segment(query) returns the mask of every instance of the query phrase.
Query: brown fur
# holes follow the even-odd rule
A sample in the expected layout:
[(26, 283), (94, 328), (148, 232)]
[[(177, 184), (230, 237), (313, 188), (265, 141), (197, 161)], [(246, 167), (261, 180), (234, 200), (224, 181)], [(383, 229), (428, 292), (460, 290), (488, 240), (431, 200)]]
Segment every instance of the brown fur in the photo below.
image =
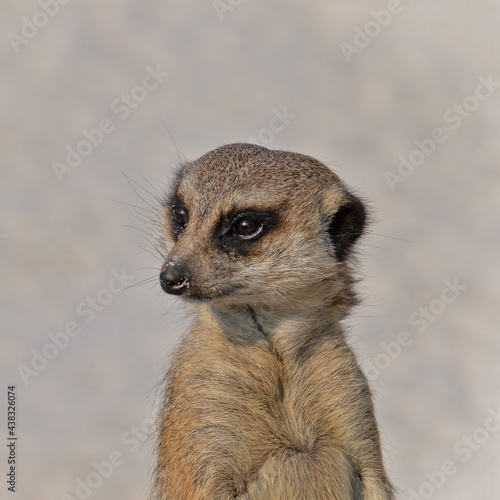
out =
[[(283, 500), (391, 500), (393, 492), (383, 468), (378, 431), (368, 384), (344, 338), (341, 321), (356, 303), (351, 267), (352, 246), (363, 230), (365, 215), (363, 204), (351, 194), (339, 178), (324, 165), (310, 157), (243, 144), (223, 146), (182, 167), (160, 213), (161, 249), (165, 256), (164, 270), (180, 265), (190, 277), (184, 295), (192, 309), (193, 323), (176, 354), (166, 378), (164, 405), (159, 415), (158, 460), (155, 477), (155, 495), (158, 500), (217, 500), (221, 499)], [(233, 242), (227, 231), (235, 215), (249, 209), (272, 213), (263, 233), (249, 243)], [(187, 225), (180, 233), (172, 221), (172, 205), (181, 203), (189, 215)]]

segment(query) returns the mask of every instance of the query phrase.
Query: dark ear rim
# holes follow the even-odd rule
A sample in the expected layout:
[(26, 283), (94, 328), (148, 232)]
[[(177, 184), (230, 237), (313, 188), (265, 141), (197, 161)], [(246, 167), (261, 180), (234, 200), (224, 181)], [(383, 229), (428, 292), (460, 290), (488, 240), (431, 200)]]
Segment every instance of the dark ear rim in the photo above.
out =
[(327, 230), (328, 235), (335, 249), (335, 256), (339, 262), (343, 262), (351, 252), (352, 248), (364, 232), (368, 219), (368, 214), (365, 205), (361, 199), (349, 193), (347, 201), (342, 205), (338, 209), (329, 219)]

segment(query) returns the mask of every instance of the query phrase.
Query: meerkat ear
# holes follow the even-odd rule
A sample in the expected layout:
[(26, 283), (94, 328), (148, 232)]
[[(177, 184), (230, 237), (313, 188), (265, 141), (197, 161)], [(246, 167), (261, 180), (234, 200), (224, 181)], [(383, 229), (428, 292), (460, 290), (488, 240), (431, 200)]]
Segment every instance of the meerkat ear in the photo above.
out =
[(363, 233), (367, 220), (367, 214), (365, 206), (362, 201), (353, 195), (349, 194), (346, 202), (342, 204), (329, 220), (327, 231), (330, 238), (335, 248), (335, 256), (340, 261), (345, 260), (354, 244)]

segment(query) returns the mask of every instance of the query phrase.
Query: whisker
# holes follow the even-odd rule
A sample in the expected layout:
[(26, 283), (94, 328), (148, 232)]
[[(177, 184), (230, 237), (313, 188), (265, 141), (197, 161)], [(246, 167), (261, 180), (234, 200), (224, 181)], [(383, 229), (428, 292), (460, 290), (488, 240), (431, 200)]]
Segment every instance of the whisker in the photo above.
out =
[(409, 240), (393, 236), (382, 234), (376, 233), (372, 233), (370, 232), (367, 236), (373, 235), (375, 236), (382, 237), (390, 239), (392, 239), (406, 243), (414, 243), (410, 240)]
[(153, 247), (153, 249), (157, 251), (161, 258), (159, 260), (157, 255), (150, 251), (152, 250), (149, 248), (141, 245), (138, 247), (147, 252), (156, 259), (158, 259), (162, 264), (165, 259), (165, 258), (156, 247)]
[(179, 164), (185, 163), (184, 162), (183, 158), (182, 158), (178, 147), (176, 142), (169, 128), (166, 124), (162, 116), (161, 119), (161, 120), (171, 139), (173, 143), (176, 150)]
[[(130, 186), (136, 195), (148, 206), (156, 212), (158, 210), (158, 206), (161, 205), (161, 199), (154, 194), (149, 191), (143, 186), (123, 172), (122, 173)], [(152, 204), (141, 195), (138, 190), (137, 187), (141, 188), (143, 190), (155, 199), (158, 205)]]
[(158, 279), (156, 275), (148, 278), (146, 278), (137, 282), (127, 286), (122, 289), (124, 290), (128, 290), (137, 286), (153, 282), (153, 281)]

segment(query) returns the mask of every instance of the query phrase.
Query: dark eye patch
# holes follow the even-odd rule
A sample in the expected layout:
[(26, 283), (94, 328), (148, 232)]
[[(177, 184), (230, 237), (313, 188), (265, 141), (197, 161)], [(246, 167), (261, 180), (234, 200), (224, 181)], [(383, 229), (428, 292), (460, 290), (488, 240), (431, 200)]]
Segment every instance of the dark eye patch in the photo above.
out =
[(237, 252), (247, 250), (259, 239), (277, 226), (279, 221), (277, 213), (273, 211), (252, 209), (248, 209), (237, 212), (232, 212), (221, 218), (215, 232), (216, 239), (218, 239), (223, 250), (228, 251)]

